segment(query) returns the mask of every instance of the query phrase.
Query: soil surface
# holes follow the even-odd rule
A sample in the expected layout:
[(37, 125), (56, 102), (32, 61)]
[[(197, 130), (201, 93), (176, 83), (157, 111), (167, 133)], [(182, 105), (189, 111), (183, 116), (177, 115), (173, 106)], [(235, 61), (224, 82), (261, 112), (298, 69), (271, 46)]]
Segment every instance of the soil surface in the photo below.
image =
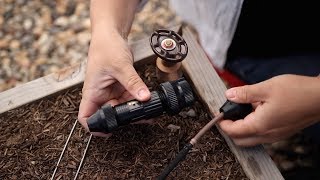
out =
[[(109, 138), (93, 137), (83, 164), (77, 179), (154, 179), (175, 156), (179, 151), (210, 119), (201, 103), (197, 100), (193, 107), (185, 109), (178, 115), (172, 116), (164, 115), (155, 119), (153, 124), (137, 124), (124, 127), (118, 130)], [(78, 108), (81, 97), (81, 87), (77, 87), (67, 91), (5, 113), (0, 115), (0, 179), (50, 179), (65, 142), (77, 116)], [(247, 179), (241, 167), (215, 127), (211, 132), (207, 133), (188, 155), (186, 159), (171, 173), (168, 179)], [(78, 167), (89, 136), (78, 123), (58, 169), (55, 179), (73, 179)], [(155, 69), (153, 65), (146, 65), (138, 71), (152, 91), (158, 85), (155, 75)]]

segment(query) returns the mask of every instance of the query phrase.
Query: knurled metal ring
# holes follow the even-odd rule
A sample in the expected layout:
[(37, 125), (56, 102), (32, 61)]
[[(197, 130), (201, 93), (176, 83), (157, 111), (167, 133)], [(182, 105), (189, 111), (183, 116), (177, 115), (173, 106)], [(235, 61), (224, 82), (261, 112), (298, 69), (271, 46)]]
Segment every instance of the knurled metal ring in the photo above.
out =
[(115, 111), (114, 111), (112, 106), (109, 104), (107, 104), (103, 106), (102, 109), (105, 117), (104, 126), (107, 131), (107, 133), (109, 133), (116, 129), (117, 127), (118, 129), (118, 125), (117, 123)]
[(171, 84), (172, 83), (166, 82), (164, 83), (162, 83), (161, 86), (162, 87), (164, 92), (168, 98), (169, 114), (175, 114), (179, 112), (180, 110), (180, 109), (177, 97), (176, 96), (175, 92)]

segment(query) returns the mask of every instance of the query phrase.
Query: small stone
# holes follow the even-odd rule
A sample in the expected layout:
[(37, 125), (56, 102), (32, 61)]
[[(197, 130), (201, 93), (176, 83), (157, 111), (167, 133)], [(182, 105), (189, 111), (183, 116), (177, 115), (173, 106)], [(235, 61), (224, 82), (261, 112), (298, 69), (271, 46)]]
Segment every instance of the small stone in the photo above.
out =
[(32, 31), (34, 35), (38, 37), (41, 36), (42, 32), (43, 34), (43, 27), (41, 26), (36, 26), (35, 29), (34, 27)]
[(26, 47), (30, 47), (30, 46), (32, 43), (34, 39), (32, 35), (28, 34), (24, 36), (23, 36), (21, 40), (21, 42), (22, 46)]
[(191, 109), (187, 111), (186, 115), (190, 117), (196, 117), (196, 113), (194, 109)]
[(58, 18), (54, 21), (54, 24), (58, 26), (65, 27), (69, 24), (69, 21), (67, 17), (63, 16), (62, 16)]
[(30, 19), (25, 19), (23, 23), (23, 26), (25, 30), (30, 30), (31, 29), (33, 25), (33, 21)]
[(23, 18), (24, 17), (20, 14), (15, 14), (17, 15), (13, 16), (13, 19), (15, 22), (16, 23), (22, 22)]
[(71, 38), (75, 36), (75, 34), (70, 30), (66, 30), (68, 31), (62, 31), (58, 33), (57, 32), (56, 39), (58, 41), (60, 41), (60, 44), (64, 44), (68, 42)]
[(22, 5), (26, 4), (27, 0), (16, 0), (16, 3), (21, 6)]
[(67, 50), (65, 46), (59, 46), (57, 49), (57, 54), (60, 56), (64, 56), (66, 54)]
[(39, 65), (45, 64), (47, 62), (46, 57), (42, 56), (41, 56), (39, 57), (35, 60), (35, 62), (38, 66)]
[(0, 58), (4, 58), (8, 56), (8, 52), (5, 50), (0, 50)]
[(80, 44), (85, 45), (86, 45), (90, 42), (91, 38), (91, 34), (88, 32), (81, 32), (83, 33), (79, 33), (77, 36), (77, 39)]
[(91, 23), (90, 18), (87, 18), (82, 21), (82, 26), (87, 29), (89, 29), (91, 27)]
[(39, 48), (39, 52), (42, 54), (47, 54), (52, 51), (54, 39), (53, 37), (48, 35), (47, 33), (43, 33), (40, 37), (36, 44), (36, 47)]
[(68, 1), (57, 1), (56, 6), (57, 7), (55, 7), (57, 12), (60, 14), (64, 14), (66, 11), (68, 3)]
[(0, 26), (2, 26), (2, 25), (4, 21), (4, 20), (3, 16), (0, 16)]
[(68, 22), (69, 20), (69, 24), (80, 23), (78, 22), (79, 20), (78, 16), (74, 15), (72, 15), (71, 17), (70, 15)]
[(9, 69), (11, 60), (8, 58), (3, 58), (2, 60), (1, 58), (1, 63), (4, 67), (8, 67)]
[(23, 51), (19, 52), (18, 52), (15, 57), (14, 56), (16, 62), (22, 67), (27, 68), (29, 67), (31, 62), (27, 57), (27, 52)]
[(40, 37), (37, 42), (39, 46), (41, 46), (46, 43), (49, 39), (49, 37), (48, 33), (43, 33)]
[(57, 72), (62, 68), (60, 68), (56, 66), (53, 66), (49, 67), (49, 72), (53, 73)]
[(175, 132), (180, 129), (180, 126), (175, 125), (171, 124), (170, 124), (166, 127), (172, 131), (170, 132)]
[(40, 20), (43, 24), (50, 25), (51, 25), (52, 21), (52, 18), (50, 8), (46, 7), (48, 6), (43, 6), (41, 9), (41, 17), (38, 18), (42, 20)]
[(37, 163), (35, 161), (31, 161), (31, 164), (34, 165)]
[(80, 16), (82, 12), (86, 11), (87, 8), (85, 4), (80, 2), (79, 2), (76, 7), (75, 13), (74, 14), (78, 16)]
[(0, 47), (1, 49), (4, 48), (8, 47), (8, 40), (4, 39), (0, 39)]
[(13, 34), (13, 38), (15, 39), (19, 39), (23, 37), (24, 33), (21, 31), (15, 31)]
[(20, 42), (17, 40), (12, 40), (10, 43), (10, 49), (18, 49), (20, 46)]
[(79, 52), (74, 50), (69, 49), (67, 53), (70, 57), (71, 63), (72, 61), (77, 62), (83, 59), (83, 55)]
[[(32, 62), (36, 61), (34, 60), (38, 58), (38, 51), (36, 49), (32, 48), (33, 49), (28, 49), (27, 51), (28, 55), (27, 55), (30, 60), (32, 60)], [(31, 64), (36, 65), (34, 63)]]

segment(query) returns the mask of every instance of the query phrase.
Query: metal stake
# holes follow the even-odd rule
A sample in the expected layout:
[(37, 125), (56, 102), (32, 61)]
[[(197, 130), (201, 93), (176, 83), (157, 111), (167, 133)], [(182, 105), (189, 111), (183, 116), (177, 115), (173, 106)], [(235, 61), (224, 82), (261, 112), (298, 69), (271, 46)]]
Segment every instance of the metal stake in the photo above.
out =
[(89, 146), (91, 141), (92, 135), (91, 133), (85, 149), (84, 152), (84, 153), (81, 160), (75, 176), (74, 179), (75, 180), (76, 180), (81, 168), (87, 152)]
[(51, 178), (51, 180), (53, 180), (53, 178), (54, 178), (57, 171), (58, 167), (65, 152), (67, 146), (73, 133), (78, 121), (78, 119), (75, 120), (77, 121), (75, 121), (73, 126), (70, 132), (66, 142), (61, 153), (55, 168)]

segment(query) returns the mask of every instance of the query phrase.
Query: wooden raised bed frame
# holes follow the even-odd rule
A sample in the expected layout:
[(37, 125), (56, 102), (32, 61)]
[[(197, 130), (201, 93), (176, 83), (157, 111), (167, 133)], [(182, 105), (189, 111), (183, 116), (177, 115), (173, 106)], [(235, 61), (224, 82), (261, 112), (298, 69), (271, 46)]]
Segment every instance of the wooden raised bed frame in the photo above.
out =
[[(211, 115), (214, 116), (218, 114), (220, 106), (226, 101), (224, 94), (226, 87), (212, 66), (205, 53), (196, 40), (189, 28), (185, 28), (183, 31), (183, 36), (189, 47), (189, 53), (186, 59), (182, 63), (184, 74), (190, 79), (193, 84), (193, 88), (195, 89), (202, 101), (207, 107)], [(40, 99), (61, 91), (83, 83), (85, 72), (85, 61), (83, 63), (67, 68), (56, 73), (51, 74), (11, 89), (0, 93), (0, 114), (23, 105)], [(262, 145), (248, 148), (237, 147), (228, 136), (217, 126), (218, 130), (222, 135), (242, 167), (248, 178), (253, 180), (262, 179), (284, 179), (279, 170), (265, 150)], [(130, 44), (134, 57), (135, 65), (139, 65), (139, 63), (145, 63), (152, 60), (155, 60), (155, 56), (150, 47), (148, 38), (134, 42)]]

